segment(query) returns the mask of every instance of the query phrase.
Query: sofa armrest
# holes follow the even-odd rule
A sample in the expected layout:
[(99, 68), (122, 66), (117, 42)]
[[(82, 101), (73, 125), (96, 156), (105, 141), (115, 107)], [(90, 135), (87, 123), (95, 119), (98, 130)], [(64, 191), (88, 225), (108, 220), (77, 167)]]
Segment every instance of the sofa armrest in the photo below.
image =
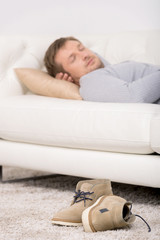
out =
[(151, 147), (155, 152), (160, 153), (160, 115), (159, 115), (155, 117), (151, 120)]

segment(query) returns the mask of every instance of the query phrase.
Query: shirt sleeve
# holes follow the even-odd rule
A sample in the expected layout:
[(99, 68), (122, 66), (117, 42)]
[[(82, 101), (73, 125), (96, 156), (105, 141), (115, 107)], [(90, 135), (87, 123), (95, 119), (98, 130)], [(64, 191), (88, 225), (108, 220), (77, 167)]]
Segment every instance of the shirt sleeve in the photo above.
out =
[(88, 101), (107, 102), (126, 102), (130, 103), (137, 102), (153, 103), (159, 99), (160, 99), (160, 69), (157, 70), (136, 80), (131, 82), (127, 82), (124, 80), (114, 76), (111, 74), (105, 72), (105, 70), (100, 69), (83, 76), (80, 80), (80, 94), (84, 100)]

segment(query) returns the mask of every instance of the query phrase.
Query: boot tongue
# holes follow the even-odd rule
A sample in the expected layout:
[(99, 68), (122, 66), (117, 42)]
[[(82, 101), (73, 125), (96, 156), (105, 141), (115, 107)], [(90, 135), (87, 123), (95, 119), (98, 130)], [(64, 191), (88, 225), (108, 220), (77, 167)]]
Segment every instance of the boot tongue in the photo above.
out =
[(92, 187), (93, 187), (93, 185), (88, 183), (86, 183), (82, 184), (82, 186), (80, 188), (81, 191), (86, 192), (90, 192)]
[[(86, 195), (81, 192), (87, 193), (88, 191), (89, 193), (93, 191), (90, 190), (93, 188), (93, 184), (87, 183), (83, 183), (80, 187), (79, 189), (77, 186), (76, 191), (76, 195), (75, 195), (73, 200), (71, 204), (72, 206), (75, 202), (75, 199), (77, 201), (83, 198), (80, 198), (80, 196), (84, 196), (84, 200), (82, 200), (82, 202), (85, 201), (85, 196), (89, 197), (91, 195), (89, 194)], [(77, 195), (80, 194), (79, 196)]]

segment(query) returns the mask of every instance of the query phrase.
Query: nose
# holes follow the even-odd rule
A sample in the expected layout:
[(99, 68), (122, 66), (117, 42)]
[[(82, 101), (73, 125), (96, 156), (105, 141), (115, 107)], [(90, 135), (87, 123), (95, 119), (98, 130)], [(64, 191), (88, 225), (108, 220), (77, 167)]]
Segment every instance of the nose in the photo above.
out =
[(81, 54), (81, 57), (84, 62), (87, 58), (88, 59), (89, 56), (88, 55), (87, 51), (83, 51), (79, 54)]

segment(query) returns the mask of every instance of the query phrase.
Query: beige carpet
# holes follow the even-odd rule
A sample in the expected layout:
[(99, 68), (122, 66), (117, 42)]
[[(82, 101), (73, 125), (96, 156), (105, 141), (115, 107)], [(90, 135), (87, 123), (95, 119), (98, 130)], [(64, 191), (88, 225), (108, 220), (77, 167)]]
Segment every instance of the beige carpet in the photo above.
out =
[[(57, 211), (68, 206), (72, 200), (73, 192), (77, 183), (81, 179), (76, 177), (62, 176), (57, 176), (57, 177), (35, 180), (25, 180), (20, 182), (4, 183), (0, 183), (0, 240), (78, 240), (160, 240), (160, 191), (156, 189), (122, 184), (112, 183), (114, 193), (133, 202), (133, 208), (132, 212), (141, 215), (150, 224), (152, 231), (149, 233), (146, 225), (141, 220), (137, 218), (134, 224), (130, 227), (126, 229), (108, 231), (93, 233), (85, 233), (82, 227), (75, 228), (73, 227), (64, 227), (52, 225), (50, 220)], [(27, 176), (37, 175), (40, 173), (19, 169), (6, 167), (4, 172), (6, 177), (11, 177), (21, 175), (22, 177)]]

